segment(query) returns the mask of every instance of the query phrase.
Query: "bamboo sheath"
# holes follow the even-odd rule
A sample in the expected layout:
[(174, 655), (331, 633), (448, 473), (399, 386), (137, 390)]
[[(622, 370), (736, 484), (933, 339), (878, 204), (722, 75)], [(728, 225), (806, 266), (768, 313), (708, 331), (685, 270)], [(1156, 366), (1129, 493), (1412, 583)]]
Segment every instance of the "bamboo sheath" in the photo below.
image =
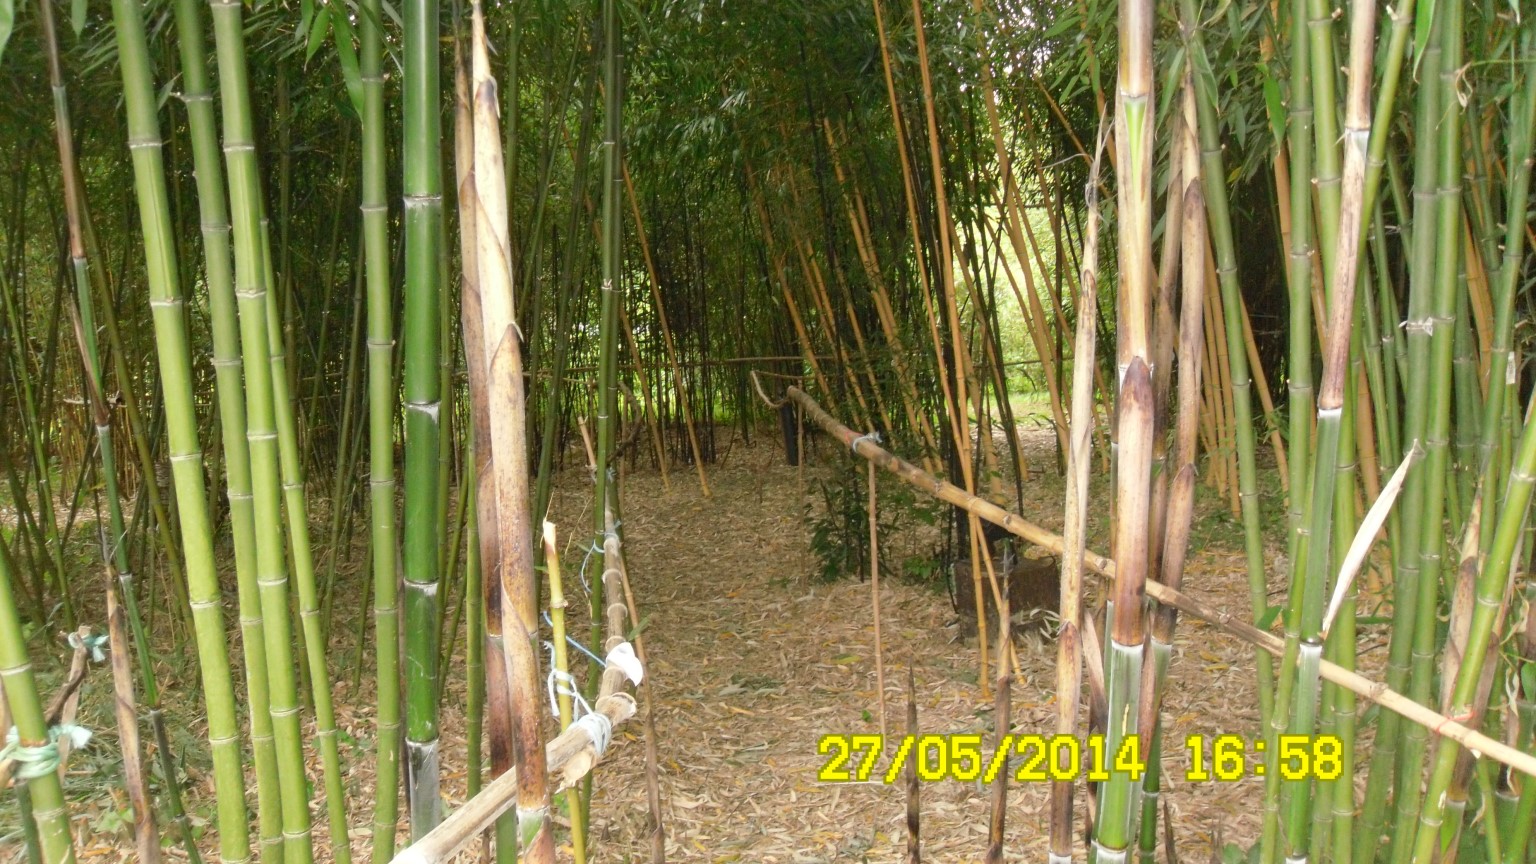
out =
[[(854, 453), (897, 475), (911, 485), (1060, 556), (1065, 549), (1062, 537), (990, 502), (969, 493), (914, 466), (838, 422), (801, 389), (791, 386), (786, 393), (818, 427), (850, 446)], [(1457, 742), (1474, 752), (1536, 778), (1536, 756), (1502, 743), (1366, 677), (1325, 660), (1320, 665), (1321, 677), (1377, 704), (1430, 731)], [(1235, 637), (1277, 656), (1283, 655), (1283, 640), (1243, 621), (1228, 612), (1207, 605), (1174, 588), (1149, 580), (1146, 584), (1146, 594), (1155, 600), (1213, 625)], [(1115, 561), (1085, 549), (1082, 563), (1088, 568), (1111, 579), (1115, 576)]]

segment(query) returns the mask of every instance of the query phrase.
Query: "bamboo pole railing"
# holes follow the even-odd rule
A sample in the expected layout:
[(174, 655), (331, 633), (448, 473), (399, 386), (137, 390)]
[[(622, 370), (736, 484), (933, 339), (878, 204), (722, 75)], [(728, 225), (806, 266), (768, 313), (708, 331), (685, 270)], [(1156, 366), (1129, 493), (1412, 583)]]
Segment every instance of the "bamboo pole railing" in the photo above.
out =
[[(850, 447), (851, 452), (891, 472), (909, 484), (1060, 556), (1065, 549), (1062, 537), (988, 501), (940, 479), (880, 447), (869, 438), (841, 424), (798, 387), (789, 387), (785, 397), (796, 403), (815, 424)], [(1536, 757), (1489, 737), (1380, 683), (1324, 659), (1321, 663), (1321, 677), (1442, 736), (1456, 741), (1475, 755), (1484, 756), (1536, 779)], [(1217, 627), (1230, 635), (1279, 657), (1283, 654), (1282, 640), (1222, 610), (1209, 606), (1176, 589), (1148, 579), (1145, 594), (1162, 603)], [(1085, 550), (1082, 563), (1089, 569), (1111, 579), (1115, 576), (1115, 562), (1107, 557)]]
[[(595, 768), (612, 739), (611, 732), (635, 715), (637, 706), (634, 697), (625, 690), (626, 672), (613, 662), (603, 672), (598, 698), (592, 703), (593, 713), (605, 716), (610, 731), (609, 742), (596, 742), (586, 724), (575, 723), (545, 745), (545, 763), (550, 776), (557, 779), (551, 795), (573, 787)], [(440, 864), (447, 861), (482, 835), (501, 815), (513, 807), (517, 798), (517, 771), (515, 767), (498, 776), (470, 800), (409, 847), (396, 854), (390, 864)], [(610, 529), (604, 541), (604, 560), (608, 565), (602, 575), (607, 601), (604, 615), (607, 633), (605, 649), (609, 652), (625, 641), (627, 610), (624, 567), (619, 541), (610, 515)]]

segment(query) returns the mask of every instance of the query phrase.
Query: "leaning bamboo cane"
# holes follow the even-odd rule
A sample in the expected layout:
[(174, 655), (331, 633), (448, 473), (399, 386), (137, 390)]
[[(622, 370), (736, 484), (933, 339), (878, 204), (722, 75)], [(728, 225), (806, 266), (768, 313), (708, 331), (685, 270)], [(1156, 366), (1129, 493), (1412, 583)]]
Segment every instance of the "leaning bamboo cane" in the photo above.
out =
[[(995, 95), (994, 78), (985, 43), (985, 28), (975, 28), (981, 64), (982, 93), (999, 173), (1002, 177), (1005, 195), (1004, 210), (1006, 231), (1017, 259), (1021, 263), (1028, 294), (1028, 303), (1009, 273), (1009, 281), (1012, 286), (1038, 357), (1044, 360), (1051, 355), (1051, 344), (1046, 332), (1045, 315), (1036, 290), (1032, 268), (1028, 265), (1025, 244), (1020, 226), (1025, 221), (1014, 181), (1011, 156), (1005, 144)], [(1064, 453), (1069, 449), (1068, 424), (1063, 408), (1061, 391), (1054, 364), (1048, 362), (1043, 365), (1059, 445)], [(980, 16), (983, 10), (983, 0), (972, 0), (972, 14)], [(1041, 273), (1050, 272), (1042, 268)]]
[[(96, 432), (98, 455), (109, 515), (101, 551), (104, 565), (115, 574), (132, 621), (133, 646), (144, 686), (151, 728), (160, 744), (161, 766), (167, 778), (177, 776), (169, 748), (164, 745), (166, 734), (159, 693), (136, 596), (136, 582), (130, 568), (115, 456), (111, 411), (104, 397), (83, 226), (84, 206), (68, 100), (55, 30), (52, 4), (44, 0), (39, 5), (55, 113), (56, 138), (60, 161), (71, 263), (75, 278), (76, 304), (68, 309), (82, 361), (86, 399)], [(118, 628), (112, 631), (114, 686), (119, 695), (118, 716), (124, 764), (124, 777), (133, 810), (141, 860), (159, 861), (159, 840), (153, 807), (144, 778), (133, 680), (128, 659), (129, 646), (120, 611), (116, 616), (115, 595), (108, 580), (108, 622)], [(166, 803), (192, 864), (199, 864), (200, 858), (185, 817), (179, 784), (170, 783), (167, 789)]]
[[(633, 185), (627, 166), (621, 166), (638, 238), (645, 263), (653, 301), (663, 336), (663, 340), (679, 411), (683, 414), (687, 434), (702, 492), (707, 499), (711, 494), (705, 474), (699, 444), (692, 417), (682, 390), (682, 378), (678, 364), (677, 354), (661, 297), (659, 280), (656, 273)], [(665, 460), (665, 454), (658, 452), (658, 460)]]
[[(927, 413), (922, 410), (919, 397), (900, 334), (870, 238), (867, 217), (860, 192), (849, 184), (846, 207), (857, 250), (868, 280), (883, 333), (891, 350), (891, 361), (902, 391), (904, 411), (912, 428), (918, 431), (929, 455), (924, 457), (924, 464), (931, 469), (936, 467), (932, 456), (938, 449)], [(835, 175), (840, 184), (846, 181), (830, 121), (824, 120), (824, 127)]]
[[(943, 164), (925, 28), (920, 0), (912, 0), (913, 24), (916, 36), (918, 64), (922, 86), (932, 186), (937, 215), (939, 240), (938, 279), (954, 360), (954, 394), (948, 392), (948, 378), (944, 377), (946, 402), (964, 487), (974, 493), (976, 485), (973, 471), (968, 392), (976, 386), (969, 373), (968, 353), (962, 330), (954, 281), (954, 253), (949, 230), (950, 217), (944, 178)], [(979, 678), (983, 697), (989, 696), (987, 622), (984, 613), (980, 557), (974, 548), (970, 557), (978, 626)], [(939, 343), (938, 317), (930, 307), (930, 325), (936, 353), (942, 357), (943, 352)], [(981, 529), (978, 522), (970, 520), (968, 534), (974, 547)]]
[[(1087, 216), (1077, 307), (1079, 312), (1075, 337), (1070, 436), (1067, 452), (1067, 479), (1060, 595), (1060, 627), (1057, 650), (1057, 735), (1076, 734), (1082, 671), (1082, 591), (1089, 480), (1092, 464), (1094, 367), (1096, 363), (1097, 333), (1095, 317), (1091, 312), (1097, 305), (1099, 218), (1098, 177), (1106, 130), (1101, 123), (1099, 143), (1084, 191)], [(1059, 779), (1052, 782), (1049, 864), (1071, 864), (1073, 848), (1072, 822), (1074, 782)]]

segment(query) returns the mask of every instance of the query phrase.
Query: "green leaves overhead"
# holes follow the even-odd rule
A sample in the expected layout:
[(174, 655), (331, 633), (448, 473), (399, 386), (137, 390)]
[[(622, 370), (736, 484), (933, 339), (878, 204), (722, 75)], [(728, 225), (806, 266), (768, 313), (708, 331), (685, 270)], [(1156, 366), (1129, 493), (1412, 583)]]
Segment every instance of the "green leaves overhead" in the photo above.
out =
[(338, 7), (327, 1), (317, 8), (314, 0), (304, 0), (301, 4), (301, 22), (296, 34), (305, 40), (305, 64), (309, 63), (326, 43), (328, 36), (333, 36), (349, 100), (355, 116), (362, 116), (362, 84), (353, 24), (345, 11), (337, 12)]

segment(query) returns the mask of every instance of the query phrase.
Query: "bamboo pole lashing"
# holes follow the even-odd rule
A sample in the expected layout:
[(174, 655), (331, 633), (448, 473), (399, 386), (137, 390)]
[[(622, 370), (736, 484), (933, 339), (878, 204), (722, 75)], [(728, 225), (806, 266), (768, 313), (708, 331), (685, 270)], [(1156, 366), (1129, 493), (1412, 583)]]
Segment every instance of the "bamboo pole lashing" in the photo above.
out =
[[(619, 664), (610, 662), (602, 673), (598, 696), (592, 703), (592, 712), (605, 719), (591, 723), (576, 722), (544, 746), (545, 768), (550, 776), (558, 778), (553, 794), (572, 788), (590, 773), (602, 759), (612, 741), (612, 732), (636, 714), (637, 702), (624, 688), (629, 678)], [(395, 856), (391, 864), (438, 864), (451, 859), (515, 803), (518, 787), (517, 768), (510, 769), (485, 786), (482, 791), (412, 845)], [(610, 655), (626, 641), (624, 635), (628, 609), (623, 584), (626, 578), (620, 543), (610, 512), (607, 519), (610, 529), (604, 541), (604, 580), (609, 601), (604, 609), (607, 636), (604, 644)], [(593, 725), (607, 729), (607, 742), (594, 738)]]

